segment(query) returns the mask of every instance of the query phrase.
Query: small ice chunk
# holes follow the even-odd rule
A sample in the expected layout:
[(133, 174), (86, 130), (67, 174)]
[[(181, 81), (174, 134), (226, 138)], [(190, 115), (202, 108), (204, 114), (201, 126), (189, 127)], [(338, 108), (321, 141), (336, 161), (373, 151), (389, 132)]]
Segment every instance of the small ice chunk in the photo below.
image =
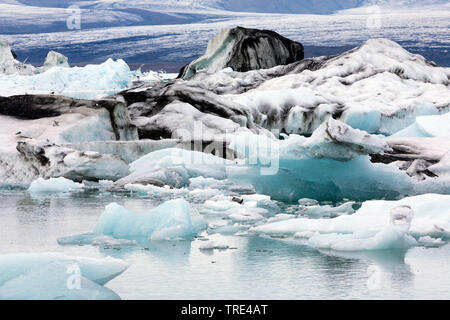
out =
[(440, 246), (446, 243), (445, 241), (444, 241), (440, 238), (433, 238), (429, 236), (423, 236), (425, 237), (420, 237), (418, 240), (419, 243), (424, 245), (427, 246)]
[(32, 182), (28, 190), (30, 193), (35, 194), (58, 193), (68, 192), (74, 190), (78, 190), (83, 189), (84, 185), (81, 183), (77, 183), (63, 177), (57, 178), (51, 178), (47, 180), (40, 178)]

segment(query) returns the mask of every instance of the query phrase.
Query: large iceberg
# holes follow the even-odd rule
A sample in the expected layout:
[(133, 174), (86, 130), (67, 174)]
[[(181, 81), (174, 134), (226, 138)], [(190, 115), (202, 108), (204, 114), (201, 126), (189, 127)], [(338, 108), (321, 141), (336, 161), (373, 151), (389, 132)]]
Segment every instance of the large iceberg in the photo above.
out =
[[(118, 95), (128, 103), (132, 118), (144, 138), (170, 137), (174, 130), (188, 129), (192, 126), (191, 117), (182, 118), (179, 114), (185, 112), (179, 103), (187, 104), (209, 117), (195, 114), (195, 118), (204, 123), (209, 129), (224, 130), (221, 122), (209, 120), (211, 115), (229, 119), (255, 132), (276, 129), (282, 133), (309, 135), (331, 117), (370, 133), (391, 135), (413, 124), (418, 116), (439, 115), (449, 111), (450, 94), (448, 88), (450, 73), (449, 68), (441, 68), (419, 55), (411, 54), (396, 43), (387, 39), (371, 39), (359, 47), (336, 56), (307, 59), (284, 66), (278, 66), (268, 69), (243, 72), (198, 72), (187, 80), (179, 79), (157, 85), (153, 84), (139, 88), (139, 92), (126, 90)], [(177, 115), (177, 125), (172, 127), (170, 119)], [(167, 107), (174, 102), (177, 106)]]
[(189, 239), (196, 235), (201, 230), (206, 228), (206, 224), (202, 217), (192, 213), (189, 203), (182, 199), (168, 201), (157, 207), (143, 214), (137, 215), (114, 202), (106, 207), (95, 228), (94, 232), (98, 234), (110, 235), (116, 238), (133, 239), (143, 239), (157, 241), (166, 240)]
[(121, 260), (108, 257), (103, 259), (83, 258), (79, 257), (74, 258), (58, 253), (18, 253), (0, 255), (0, 299), (37, 299), (41, 300), (58, 299), (82, 300), (87, 299), (121, 299), (118, 295), (109, 289), (103, 286), (108, 282), (122, 273), (128, 268), (128, 264)]
[(227, 167), (228, 178), (233, 180), (252, 184), (258, 193), (267, 194), (278, 200), (294, 202), (302, 198), (311, 198), (319, 200), (333, 200), (338, 201), (344, 198), (356, 200), (364, 200), (376, 198), (395, 198), (403, 194), (413, 193), (413, 182), (405, 172), (399, 170), (397, 166), (371, 162), (369, 154), (377, 154), (382, 155), (390, 149), (384, 136), (371, 135), (333, 119), (329, 119), (316, 130), (310, 138), (294, 135), (285, 140), (274, 140), (268, 137), (246, 134), (240, 135), (235, 138), (230, 146), (234, 148), (240, 153), (246, 155), (246, 161), (244, 165)]
[(201, 71), (210, 73), (214, 73), (227, 68), (237, 71), (242, 72), (259, 69), (267, 69), (279, 65), (285, 65), (304, 59), (304, 49), (302, 44), (288, 39), (272, 31), (266, 30), (249, 29), (241, 27), (237, 27), (232, 29), (224, 29), (220, 31), (218, 35), (209, 41), (208, 46), (204, 55), (196, 59), (182, 69), (179, 75), (182, 78), (188, 78)]

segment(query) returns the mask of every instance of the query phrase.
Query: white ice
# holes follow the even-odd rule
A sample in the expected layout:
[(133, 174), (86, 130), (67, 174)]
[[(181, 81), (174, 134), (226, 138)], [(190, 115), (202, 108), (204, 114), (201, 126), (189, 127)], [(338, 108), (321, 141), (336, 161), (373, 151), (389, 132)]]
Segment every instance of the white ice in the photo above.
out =
[(51, 178), (47, 180), (40, 178), (32, 182), (28, 190), (32, 194), (39, 194), (60, 193), (72, 191), (84, 189), (84, 185), (81, 183), (77, 183), (63, 177), (58, 178)]
[(414, 123), (406, 128), (398, 132), (391, 136), (392, 138), (411, 137), (450, 137), (450, 112), (441, 115), (425, 116), (421, 116), (417, 117)]
[(411, 237), (418, 238), (428, 236), (434, 238), (448, 238), (450, 234), (450, 195), (425, 194), (419, 196), (409, 197), (396, 201), (373, 200), (364, 202), (359, 210), (352, 215), (344, 215), (330, 219), (321, 219), (299, 218), (270, 223), (254, 227), (250, 231), (257, 234), (273, 236), (292, 236), (303, 237), (309, 239), (309, 244), (320, 248), (329, 248), (339, 250), (374, 250), (403, 247), (407, 247), (415, 244), (415, 240)]

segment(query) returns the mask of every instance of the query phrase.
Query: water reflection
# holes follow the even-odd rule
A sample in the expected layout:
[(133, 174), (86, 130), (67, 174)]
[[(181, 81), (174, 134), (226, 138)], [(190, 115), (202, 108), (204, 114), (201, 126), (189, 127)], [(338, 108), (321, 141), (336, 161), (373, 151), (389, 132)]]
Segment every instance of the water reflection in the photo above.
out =
[(191, 241), (152, 241), (144, 239), (138, 239), (135, 246), (121, 246), (119, 247), (99, 246), (99, 251), (104, 254), (116, 258), (126, 259), (128, 257), (136, 253), (144, 254), (153, 259), (157, 259), (169, 263), (177, 262), (178, 263), (188, 262), (191, 249)]
[[(366, 289), (370, 291), (379, 291), (378, 293), (388, 290), (400, 291), (403, 295), (411, 292), (414, 285), (414, 274), (411, 270), (410, 266), (405, 262), (405, 258), (408, 251), (407, 249), (395, 249), (391, 250), (369, 251), (353, 252), (349, 252), (326, 250), (320, 250), (320, 253), (327, 256), (358, 261), (362, 272), (366, 267)], [(336, 271), (340, 268), (336, 266)]]

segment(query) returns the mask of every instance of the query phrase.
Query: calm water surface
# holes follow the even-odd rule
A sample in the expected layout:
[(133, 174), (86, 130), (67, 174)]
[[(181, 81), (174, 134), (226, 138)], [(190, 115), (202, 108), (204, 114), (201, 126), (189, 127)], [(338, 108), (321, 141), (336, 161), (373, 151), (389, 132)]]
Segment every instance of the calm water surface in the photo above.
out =
[(280, 240), (250, 236), (225, 236), (202, 234), (207, 237), (229, 245), (232, 249), (209, 252), (201, 251), (202, 240), (155, 243), (149, 244), (144, 248), (140, 246), (123, 247), (119, 250), (92, 246), (60, 246), (55, 240), (60, 237), (91, 232), (104, 208), (109, 203), (116, 202), (135, 212), (144, 212), (160, 203), (154, 200), (121, 195), (86, 193), (32, 197), (25, 191), (0, 191), (0, 254), (19, 252), (61, 252), (68, 255), (100, 258), (106, 256), (124, 259), (132, 265), (127, 271), (106, 285), (124, 299), (378, 299), (450, 299), (450, 245), (437, 248), (416, 247), (406, 251), (396, 251), (353, 253), (321, 252), (309, 247)]

